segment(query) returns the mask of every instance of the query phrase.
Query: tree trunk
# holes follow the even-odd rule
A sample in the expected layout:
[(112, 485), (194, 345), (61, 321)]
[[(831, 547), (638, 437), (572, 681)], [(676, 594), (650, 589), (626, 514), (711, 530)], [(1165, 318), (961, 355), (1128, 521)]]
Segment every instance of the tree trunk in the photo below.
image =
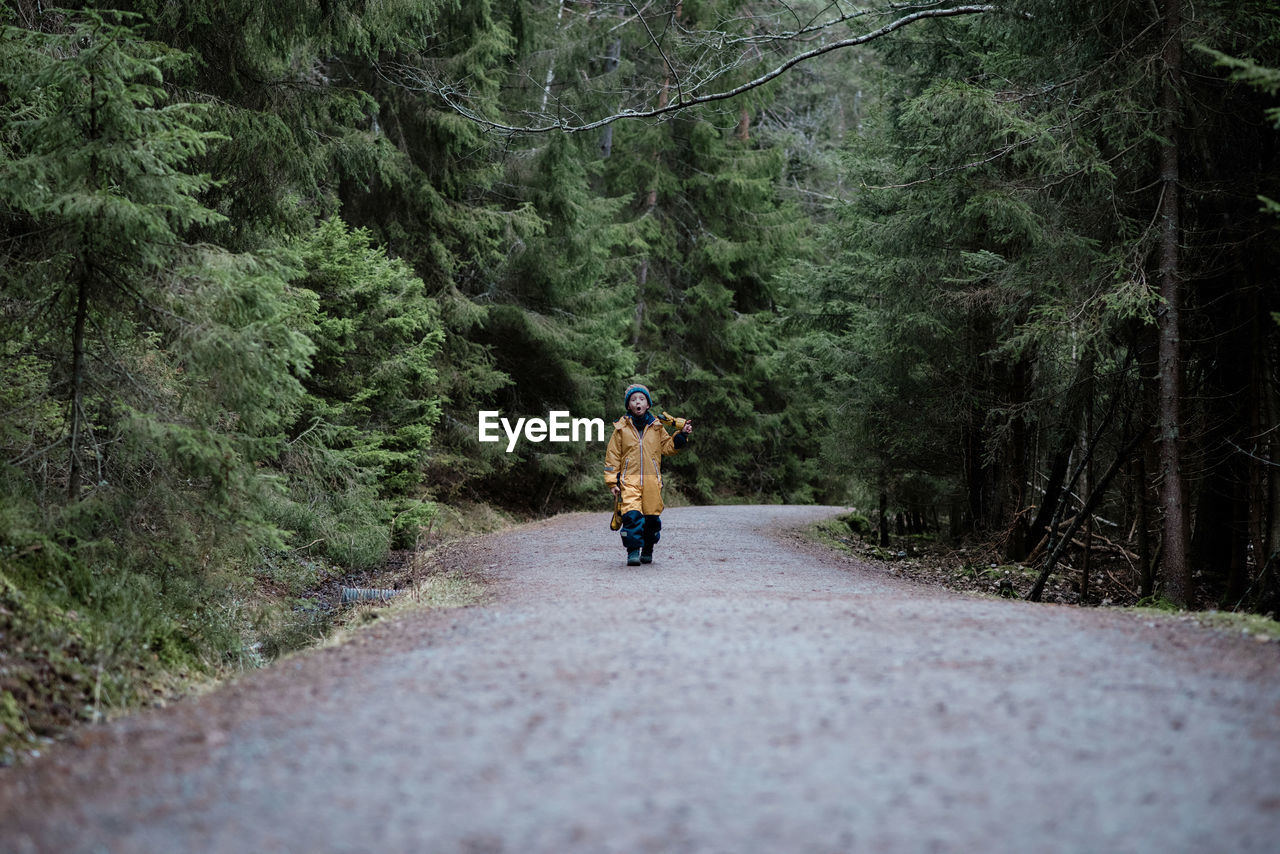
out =
[[(1008, 503), (1005, 515), (1010, 520), (1008, 524), (1009, 536), (1006, 549), (1006, 559), (1016, 563), (1024, 561), (1029, 550), (1034, 544), (1031, 540), (1026, 514), (1029, 509), (1028, 485), (1032, 477), (1029, 449), (1030, 441), (1030, 430), (1026, 419), (1021, 415), (1017, 415), (1012, 423), (1008, 457), (1009, 462), (1006, 476)], [(1031, 363), (1029, 359), (1019, 359), (1012, 367), (1008, 386), (1009, 400), (1012, 405), (1019, 407), (1031, 396)]]
[(1049, 531), (1050, 525), (1062, 496), (1071, 459), (1070, 442), (1067, 446), (1059, 449), (1054, 458), (1037, 515), (1029, 530), (1029, 536), (1033, 544), (1038, 543)]
[(1182, 59), (1181, 30), (1181, 0), (1165, 0), (1162, 94), (1164, 143), (1161, 147), (1160, 162), (1162, 193), (1160, 208), (1161, 233), (1159, 271), (1160, 293), (1164, 304), (1158, 318), (1159, 347), (1158, 430), (1160, 445), (1160, 503), (1163, 516), (1163, 537), (1160, 573), (1166, 596), (1178, 607), (1191, 607), (1193, 595), (1189, 557), (1190, 523), (1187, 512), (1187, 492), (1182, 463), (1182, 367), (1180, 325), (1182, 290), (1179, 245), (1181, 235), (1180, 216), (1179, 126), (1180, 122), (1179, 87)]
[[(1144, 444), (1135, 460), (1139, 502), (1137, 508), (1139, 575), (1140, 593), (1142, 598), (1148, 599), (1154, 595), (1159, 548), (1158, 541), (1154, 536), (1157, 517), (1155, 510), (1158, 499), (1158, 484), (1154, 482), (1153, 473), (1159, 470), (1159, 439)], [(1140, 400), (1141, 412), (1140, 423), (1151, 424), (1155, 422), (1158, 365), (1156, 361), (1148, 363), (1144, 359), (1140, 367)], [(1153, 340), (1150, 349), (1157, 349)], [(1139, 333), (1145, 337), (1146, 331)]]
[[(658, 192), (656, 183), (646, 191), (645, 215), (649, 214), (656, 208), (658, 197)], [(658, 102), (659, 108), (668, 104), (671, 79), (668, 66), (668, 73), (659, 92)], [(655, 150), (653, 154), (653, 160), (655, 164), (660, 163), (662, 152)], [(655, 165), (655, 183), (658, 170)]]
[(881, 490), (879, 494), (879, 511), (878, 515), (879, 537), (879, 546), (887, 548), (890, 542), (888, 528), (887, 505), (887, 495), (885, 491)]
[(83, 427), (84, 351), (85, 326), (88, 308), (89, 275), (87, 267), (89, 262), (85, 258), (84, 269), (78, 286), (76, 316), (73, 325), (71, 387), (70, 469), (68, 480), (68, 500), (73, 501), (78, 497), (81, 477), (80, 448), (80, 439)]
[(1267, 455), (1263, 417), (1267, 359), (1267, 335), (1262, 331), (1263, 316), (1263, 300), (1255, 292), (1250, 308), (1252, 338), (1250, 350), (1250, 380), (1248, 393), (1249, 435), (1252, 441), (1252, 458), (1246, 461), (1248, 479), (1245, 506), (1248, 516), (1247, 525), (1249, 549), (1252, 555), (1253, 565), (1251, 574), (1247, 561), (1239, 592), (1229, 587), (1228, 595), (1242, 597), (1250, 582), (1262, 568), (1266, 560), (1265, 516), (1267, 491), (1265, 486), (1267, 474), (1264, 461), (1271, 458)]
[[(641, 337), (646, 306), (646, 290), (649, 277), (650, 259), (646, 257), (642, 260), (637, 278), (637, 297), (632, 342), (632, 347), (637, 347)], [(645, 216), (651, 214), (656, 208), (658, 200), (658, 191), (656, 183), (645, 191)], [(669, 74), (664, 81), (659, 94), (659, 105), (665, 105), (669, 97), (670, 79)], [(661, 160), (661, 152), (654, 150), (653, 159), (656, 165)], [(655, 181), (657, 169), (655, 166)]]
[[(1280, 466), (1265, 465), (1261, 499), (1263, 505), (1259, 510), (1262, 520), (1261, 529), (1262, 549), (1255, 556), (1255, 576), (1252, 587), (1251, 604), (1259, 613), (1277, 609), (1280, 597), (1273, 602), (1269, 591), (1275, 590), (1274, 579), (1276, 572), (1274, 557), (1280, 549)], [(1269, 342), (1260, 352), (1262, 363), (1260, 367), (1261, 377), (1260, 403), (1266, 424), (1280, 424), (1280, 393), (1272, 379), (1276, 372), (1280, 356), (1274, 343)], [(1273, 431), (1269, 431), (1259, 444), (1259, 455), (1268, 461), (1280, 458), (1280, 442)]]
[[(1085, 516), (1082, 528), (1083, 553), (1081, 558), (1080, 581), (1080, 604), (1087, 604), (1089, 592), (1092, 530), (1092, 512)], [(1085, 443), (1091, 441), (1094, 428), (1094, 390), (1092, 367), (1090, 369), (1086, 392)], [(1085, 455), (1084, 470), (1080, 492), (1082, 496), (1089, 495), (1093, 485), (1093, 467), (1094, 457), (1086, 444), (1082, 451)]]
[[(83, 417), (84, 410), (83, 399), (85, 379), (84, 350), (85, 329), (95, 252), (91, 237), (81, 248), (82, 255), (78, 262), (77, 293), (77, 306), (72, 332), (72, 354), (70, 408), (70, 434), (69, 438), (70, 458), (67, 491), (68, 501), (75, 501), (79, 494), (81, 477), (80, 442), (84, 428)], [(99, 124), (96, 78), (91, 75), (89, 95), (89, 124), (87, 136), (91, 142), (96, 142), (102, 132)], [(98, 158), (96, 150), (90, 155), (88, 183), (90, 193), (98, 192)]]
[(1145, 448), (1136, 456), (1135, 467), (1137, 502), (1137, 551), (1139, 559), (1138, 578), (1140, 598), (1152, 597), (1154, 586), (1154, 577), (1152, 571), (1152, 555), (1150, 531), (1150, 504), (1148, 492), (1146, 457), (1147, 450)]
[[(548, 64), (541, 105), (541, 112), (545, 113), (554, 79), (555, 64), (553, 53), (553, 58)], [(556, 29), (557, 35), (560, 31), (565, 9), (565, 0), (560, 0), (557, 17)]]
[(1094, 512), (1105, 493), (1111, 481), (1144, 437), (1146, 433), (1141, 433), (1127, 442), (1088, 496), (1081, 511), (1075, 517), (1050, 553), (1043, 568), (1026, 597), (1030, 601), (1040, 601), (1046, 583), (1057, 563), (1084, 521)]
[(631, 345), (634, 348), (638, 346), (642, 334), (645, 310), (645, 293), (648, 281), (649, 267), (649, 259), (645, 258), (641, 262), (637, 275), (637, 300), (634, 315)]
[[(621, 41), (620, 36), (611, 42), (607, 51), (603, 73), (608, 74), (616, 70), (620, 63)], [(613, 123), (603, 127), (599, 147), (601, 159), (607, 159), (611, 156), (613, 136)]]

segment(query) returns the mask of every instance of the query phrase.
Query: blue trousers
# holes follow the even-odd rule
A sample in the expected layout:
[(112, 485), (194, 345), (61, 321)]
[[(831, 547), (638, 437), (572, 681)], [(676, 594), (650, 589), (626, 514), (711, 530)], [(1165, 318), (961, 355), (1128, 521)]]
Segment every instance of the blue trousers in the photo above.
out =
[(643, 515), (639, 510), (632, 510), (622, 515), (621, 539), (628, 552), (645, 549), (651, 551), (653, 546), (660, 540), (661, 522), (659, 515)]

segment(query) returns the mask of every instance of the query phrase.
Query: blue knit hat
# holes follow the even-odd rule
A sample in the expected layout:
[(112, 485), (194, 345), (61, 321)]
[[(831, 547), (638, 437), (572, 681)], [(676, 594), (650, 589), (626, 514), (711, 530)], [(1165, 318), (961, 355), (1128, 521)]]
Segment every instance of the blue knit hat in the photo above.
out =
[(648, 389), (643, 385), (637, 383), (629, 385), (623, 396), (624, 409), (628, 406), (630, 398), (634, 393), (639, 392), (644, 394), (651, 408), (652, 406), (652, 398)]

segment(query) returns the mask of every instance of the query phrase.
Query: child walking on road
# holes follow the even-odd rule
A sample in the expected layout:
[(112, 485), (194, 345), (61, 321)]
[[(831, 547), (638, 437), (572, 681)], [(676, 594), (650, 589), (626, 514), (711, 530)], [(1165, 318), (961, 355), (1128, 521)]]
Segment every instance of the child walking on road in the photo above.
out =
[(622, 524), (621, 534), (629, 566), (652, 563), (654, 545), (659, 541), (661, 528), (660, 515), (664, 507), (662, 497), (661, 457), (676, 453), (688, 445), (693, 424), (689, 421), (672, 437), (650, 410), (652, 402), (648, 388), (632, 383), (623, 394), (627, 413), (615, 423), (605, 456), (604, 478), (614, 495), (621, 498)]

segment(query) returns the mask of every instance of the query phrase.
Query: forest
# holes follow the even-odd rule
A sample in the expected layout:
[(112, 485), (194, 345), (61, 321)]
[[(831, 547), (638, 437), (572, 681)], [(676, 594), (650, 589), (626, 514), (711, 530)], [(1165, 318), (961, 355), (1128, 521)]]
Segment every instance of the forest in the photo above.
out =
[(1280, 607), (1280, 281), (1280, 4), (1266, 0), (1011, 0), (1007, 3), (507, 0), (104, 0), (52, 8), (35, 0), (7, 0), (0, 18), (0, 728), (40, 732), (25, 710), (37, 692), (53, 696), (51, 718), (77, 719), (145, 700), (171, 677), (253, 666), (302, 642), (292, 627), (317, 617), (307, 592), (326, 579), (375, 570), (465, 508), (489, 507), (517, 519), (608, 507), (599, 443), (479, 443), (476, 414), (616, 420), (628, 381), (654, 388), (656, 407), (697, 421), (692, 449), (671, 461), (670, 502), (836, 503), (859, 507), (882, 546), (911, 535), (974, 545), (1038, 573), (1026, 597), (1039, 600), (1047, 578), (1104, 544), (1125, 555), (1134, 600), (1272, 614)]

